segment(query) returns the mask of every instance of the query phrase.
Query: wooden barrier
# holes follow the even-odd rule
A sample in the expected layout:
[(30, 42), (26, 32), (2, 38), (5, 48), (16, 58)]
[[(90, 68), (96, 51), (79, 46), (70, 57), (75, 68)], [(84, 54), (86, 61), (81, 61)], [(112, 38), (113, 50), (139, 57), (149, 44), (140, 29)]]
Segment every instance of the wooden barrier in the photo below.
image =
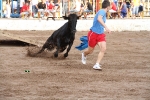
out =
[(40, 48), (43, 44), (42, 41), (31, 40), (24, 37), (21, 37), (17, 35), (12, 34), (12, 33), (0, 31), (0, 35), (2, 36), (9, 37), (9, 38), (21, 41), (35, 45), (39, 46)]
[[(0, 20), (0, 30), (31, 30), (43, 30), (41, 31), (50, 30), (56, 30), (66, 23), (68, 21), (66, 20), (55, 20), (57, 21), (49, 20), (50, 21), (44, 20), (40, 21), (35, 19), (31, 20), (15, 19), (4, 19)], [(144, 18), (142, 19), (109, 19), (106, 21), (106, 25), (109, 27), (111, 31), (150, 31), (150, 27), (149, 29), (150, 23), (150, 19), (148, 18)], [(77, 25), (76, 27), (77, 31), (89, 31), (91, 27), (93, 24), (93, 19), (89, 19), (91, 20), (78, 20)]]

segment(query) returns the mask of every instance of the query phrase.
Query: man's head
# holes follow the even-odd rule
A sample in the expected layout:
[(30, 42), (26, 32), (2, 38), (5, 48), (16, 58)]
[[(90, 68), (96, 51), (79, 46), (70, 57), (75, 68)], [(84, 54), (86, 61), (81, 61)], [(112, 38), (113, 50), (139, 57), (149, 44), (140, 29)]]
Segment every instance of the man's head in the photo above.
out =
[(29, 2), (27, 0), (25, 3), (26, 6), (29, 6)]
[(109, 0), (104, 0), (102, 4), (102, 8), (105, 9), (107, 9), (108, 12), (110, 9), (110, 4)]

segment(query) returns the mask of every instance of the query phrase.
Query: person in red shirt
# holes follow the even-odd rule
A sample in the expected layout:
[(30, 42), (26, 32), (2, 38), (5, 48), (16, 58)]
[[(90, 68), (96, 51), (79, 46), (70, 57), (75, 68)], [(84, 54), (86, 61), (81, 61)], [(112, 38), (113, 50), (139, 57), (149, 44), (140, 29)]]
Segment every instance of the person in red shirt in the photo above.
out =
[(112, 10), (117, 11), (117, 8), (114, 2), (111, 3), (112, 8), (110, 9), (114, 9)]
[(117, 8), (114, 2), (111, 2), (111, 10), (108, 11), (111, 13), (113, 13), (117, 11)]
[(49, 0), (51, 1), (47, 4), (47, 14), (46, 14), (48, 18), (49, 14), (50, 13), (54, 16), (52, 18), (55, 22), (55, 11), (56, 13), (55, 7), (55, 3), (54, 5), (53, 0)]
[(21, 11), (21, 18), (23, 16), (28, 17), (32, 14), (31, 13), (29, 9), (29, 2), (26, 2), (24, 6), (23, 4), (23, 8), (22, 6), (20, 13)]
[(110, 18), (115, 18), (116, 16), (117, 14), (119, 18), (119, 12), (117, 11), (117, 7), (115, 3), (112, 1), (111, 2), (111, 10), (109, 10), (110, 14)]

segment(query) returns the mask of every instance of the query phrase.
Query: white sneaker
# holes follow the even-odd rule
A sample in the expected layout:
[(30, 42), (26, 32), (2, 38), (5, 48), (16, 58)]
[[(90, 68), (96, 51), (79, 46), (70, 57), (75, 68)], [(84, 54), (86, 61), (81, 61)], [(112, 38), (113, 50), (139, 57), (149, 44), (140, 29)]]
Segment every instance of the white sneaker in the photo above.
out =
[(86, 64), (86, 56), (85, 58), (84, 53), (82, 53), (82, 63), (85, 64)]
[(102, 68), (100, 66), (102, 65), (96, 64), (93, 66), (93, 69), (98, 70), (102, 70)]

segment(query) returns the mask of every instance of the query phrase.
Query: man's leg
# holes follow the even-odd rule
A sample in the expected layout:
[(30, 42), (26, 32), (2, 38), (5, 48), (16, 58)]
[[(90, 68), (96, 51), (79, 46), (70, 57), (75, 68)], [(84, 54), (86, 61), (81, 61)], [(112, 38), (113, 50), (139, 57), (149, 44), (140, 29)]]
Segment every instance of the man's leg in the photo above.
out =
[(100, 47), (100, 51), (98, 55), (98, 57), (96, 63), (93, 67), (93, 69), (100, 70), (102, 70), (100, 63), (103, 57), (106, 50), (106, 42), (104, 41), (102, 42), (98, 42), (98, 46)]
[(103, 57), (106, 50), (106, 42), (104, 41), (102, 42), (98, 42), (98, 45), (100, 49), (100, 51), (98, 55), (98, 57), (96, 63), (100, 64), (101, 61)]
[(95, 48), (93, 48), (89, 46), (87, 50), (84, 52), (84, 56), (86, 57), (87, 55), (92, 53), (94, 49)]
[(82, 63), (85, 64), (86, 64), (86, 56), (91, 53), (93, 52), (94, 48), (93, 48), (89, 46), (87, 50), (86, 51), (82, 53)]

